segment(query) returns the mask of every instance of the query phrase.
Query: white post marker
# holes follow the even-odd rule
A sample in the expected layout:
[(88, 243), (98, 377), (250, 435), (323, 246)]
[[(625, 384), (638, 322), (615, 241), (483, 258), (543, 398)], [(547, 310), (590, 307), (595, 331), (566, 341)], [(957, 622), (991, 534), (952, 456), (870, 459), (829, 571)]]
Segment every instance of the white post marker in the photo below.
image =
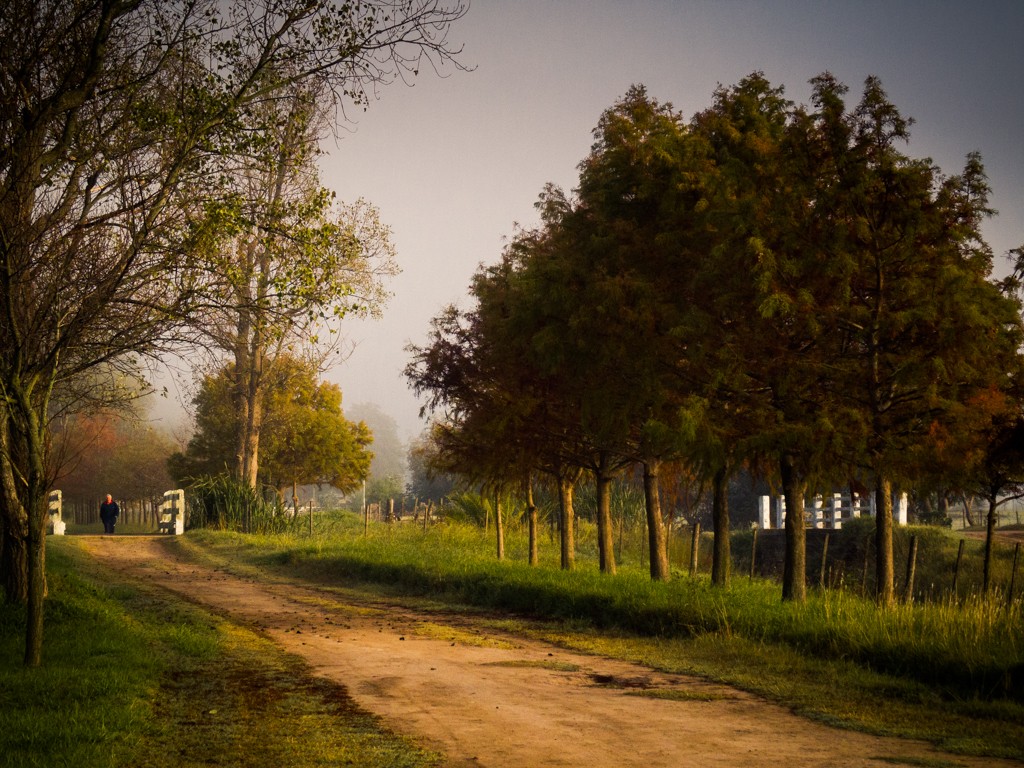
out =
[(182, 488), (165, 492), (162, 503), (159, 508), (158, 521), (158, 532), (174, 535), (181, 535), (184, 531), (185, 503), (185, 495)]
[(48, 532), (53, 535), (65, 535), (66, 531), (66, 524), (62, 519), (62, 491), (58, 490), (52, 490), (49, 495), (48, 501), (49, 523)]

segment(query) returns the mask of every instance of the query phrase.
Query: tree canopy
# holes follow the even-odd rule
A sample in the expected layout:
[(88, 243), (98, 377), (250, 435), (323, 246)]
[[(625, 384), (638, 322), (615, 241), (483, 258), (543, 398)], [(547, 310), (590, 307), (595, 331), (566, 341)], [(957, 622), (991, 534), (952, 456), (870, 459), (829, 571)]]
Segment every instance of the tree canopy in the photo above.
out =
[[(269, 370), (261, 407), (265, 415), (263, 457), (258, 478), (263, 484), (280, 490), (294, 484), (330, 484), (345, 492), (353, 491), (367, 477), (373, 454), (367, 449), (373, 439), (364, 422), (352, 422), (343, 417), (341, 391), (337, 385), (317, 380), (315, 368), (291, 358), (278, 358)], [(215, 375), (205, 377), (194, 402), (196, 409), (196, 430), (185, 452), (176, 454), (170, 460), (171, 471), (178, 482), (184, 484), (203, 475), (235, 474), (231, 462), (236, 459), (233, 449), (239, 415), (233, 403), (234, 392), (232, 364), (228, 364)]]
[(516, 235), (499, 264), (480, 268), (469, 288), (477, 304), (470, 311), (450, 308), (436, 319), (428, 346), (417, 348), (406, 374), (443, 421), (436, 433), (440, 455), (498, 472), (556, 464), (564, 477), (584, 469), (604, 477), (609, 463), (643, 464), (653, 578), (664, 578), (658, 474), (664, 462), (681, 462), (715, 489), (715, 583), (728, 580), (728, 513), (724, 499), (729, 477), (744, 465), (783, 489), (789, 511), (784, 599), (805, 599), (804, 496), (854, 482), (876, 489), (879, 601), (893, 601), (891, 501), (894, 484), (911, 484), (926, 472), (919, 457), (943, 430), (977, 431), (978, 423), (963, 417), (968, 403), (985, 391), (1011, 392), (1019, 381), (1020, 308), (1015, 298), (990, 279), (994, 260), (979, 230), (988, 215), (987, 185), (979, 156), (969, 153), (962, 173), (946, 176), (929, 161), (902, 154), (909, 126), (875, 78), (867, 78), (860, 102), (848, 108), (845, 87), (827, 73), (813, 79), (812, 105), (795, 105), (759, 72), (716, 91), (712, 105), (688, 121), (637, 85), (602, 115), (573, 194), (548, 186), (540, 197), (541, 225)]

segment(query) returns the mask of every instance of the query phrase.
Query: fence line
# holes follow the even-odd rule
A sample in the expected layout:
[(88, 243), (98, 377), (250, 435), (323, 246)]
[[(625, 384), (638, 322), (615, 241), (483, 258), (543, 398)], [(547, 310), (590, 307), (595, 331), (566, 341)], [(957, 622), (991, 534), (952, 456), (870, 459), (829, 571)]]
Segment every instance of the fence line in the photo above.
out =
[[(836, 530), (841, 529), (843, 521), (865, 516), (875, 517), (875, 495), (869, 493), (865, 500), (857, 493), (834, 493), (827, 497), (816, 495), (804, 509), (804, 520), (807, 527), (818, 529), (830, 528)], [(759, 496), (758, 522), (760, 529), (784, 528), (786, 515), (786, 506), (784, 496)], [(899, 525), (907, 525), (907, 514), (908, 506), (907, 493), (893, 496), (893, 514), (894, 522)]]

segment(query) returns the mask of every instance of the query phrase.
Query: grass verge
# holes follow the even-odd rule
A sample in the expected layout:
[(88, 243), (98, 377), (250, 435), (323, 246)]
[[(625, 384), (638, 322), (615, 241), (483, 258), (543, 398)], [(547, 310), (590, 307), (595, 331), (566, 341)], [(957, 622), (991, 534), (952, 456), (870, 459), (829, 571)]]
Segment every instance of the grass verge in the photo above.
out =
[(264, 768), (354, 765), (422, 767), (438, 765), (439, 757), (384, 729), (377, 719), (356, 708), (341, 687), (312, 676), (302, 662), (285, 654), (264, 638), (157, 590), (111, 582), (68, 542), (50, 539), (47, 555), (49, 594), (47, 602), (44, 665), (36, 670), (21, 665), (25, 614), (19, 606), (0, 605), (0, 766), (93, 768), (123, 766), (143, 768), (212, 765)]

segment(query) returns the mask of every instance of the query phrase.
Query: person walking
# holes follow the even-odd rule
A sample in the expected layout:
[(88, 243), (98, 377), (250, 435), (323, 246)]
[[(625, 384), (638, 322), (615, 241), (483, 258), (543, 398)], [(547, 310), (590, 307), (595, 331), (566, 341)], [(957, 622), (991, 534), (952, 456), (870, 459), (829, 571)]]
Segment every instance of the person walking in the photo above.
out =
[(100, 506), (100, 517), (103, 523), (105, 534), (114, 534), (115, 530), (115, 525), (120, 512), (118, 504), (114, 502), (111, 495), (107, 494), (105, 501)]

